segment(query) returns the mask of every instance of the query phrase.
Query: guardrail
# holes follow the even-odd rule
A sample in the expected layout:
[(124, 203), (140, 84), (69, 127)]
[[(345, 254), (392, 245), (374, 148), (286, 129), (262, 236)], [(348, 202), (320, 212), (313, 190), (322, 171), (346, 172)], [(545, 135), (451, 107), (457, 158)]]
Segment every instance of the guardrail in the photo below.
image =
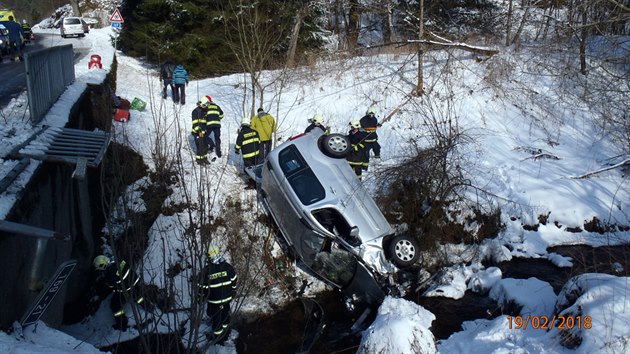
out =
[(58, 46), (31, 52), (25, 53), (25, 65), (28, 97), (30, 116), (32, 124), (36, 124), (40, 122), (51, 107), (65, 90), (67, 86), (75, 80), (73, 45), (69, 44), (68, 45)]

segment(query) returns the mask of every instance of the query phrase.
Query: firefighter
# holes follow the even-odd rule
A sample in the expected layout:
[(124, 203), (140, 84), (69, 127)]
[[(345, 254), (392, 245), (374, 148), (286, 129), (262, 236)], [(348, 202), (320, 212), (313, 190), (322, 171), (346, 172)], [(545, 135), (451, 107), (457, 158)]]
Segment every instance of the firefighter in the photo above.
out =
[(31, 41), (32, 37), (32, 30), (30, 24), (25, 20), (27, 19), (23, 19), (22, 22), (21, 26), (23, 31), (24, 38), (23, 45)]
[(367, 149), (365, 144), (365, 140), (367, 136), (367, 133), (361, 130), (361, 125), (359, 120), (355, 120), (349, 123), (350, 129), (348, 136), (351, 144), (351, 149), (346, 158), (348, 162), (355, 172), (358, 178), (362, 179), (362, 172), (367, 166)]
[(206, 313), (212, 329), (215, 343), (223, 343), (228, 337), (230, 330), (229, 326), (230, 322), (230, 304), (234, 296), (238, 277), (232, 265), (227, 262), (221, 254), (219, 247), (215, 245), (210, 245), (208, 249), (206, 264), (200, 275), (198, 285), (200, 292), (200, 298), (206, 299), (207, 303)]
[(367, 160), (369, 163), (370, 151), (374, 152), (374, 158), (380, 158), (381, 148), (380, 144), (378, 142), (377, 128), (381, 126), (376, 116), (377, 111), (375, 107), (371, 105), (366, 112), (365, 116), (360, 119), (361, 128), (368, 134), (364, 142), (366, 146), (367, 154)]
[(204, 165), (209, 164), (208, 157), (208, 139), (206, 136), (206, 116), (208, 108), (208, 104), (210, 101), (209, 96), (203, 96), (197, 104), (196, 108), (192, 112), (192, 130), (191, 134), (195, 137), (196, 154), (195, 158), (197, 164)]
[(209, 139), (212, 134), (213, 138), (213, 144), (210, 145), (214, 147), (217, 159), (222, 157), (221, 148), (221, 141), (220, 137), (221, 131), (221, 122), (224, 117), (224, 113), (219, 105), (213, 102), (212, 97), (206, 96), (208, 98), (206, 118), (206, 133)]
[(328, 128), (323, 125), (323, 118), (321, 114), (317, 113), (313, 116), (314, 117), (307, 120), (311, 124), (305, 129), (305, 133), (307, 133), (316, 128), (317, 128), (321, 129), (326, 135), (328, 132)]
[(126, 331), (128, 327), (128, 319), (125, 313), (124, 308), (127, 297), (139, 305), (144, 304), (144, 299), (140, 292), (139, 283), (140, 279), (124, 260), (118, 264), (108, 257), (104, 255), (98, 255), (93, 261), (93, 265), (99, 274), (96, 280), (99, 297), (102, 298), (108, 294), (113, 293), (110, 304), (110, 307), (115, 320), (113, 328), (122, 331)]
[[(246, 172), (247, 167), (255, 166), (261, 162), (261, 145), (258, 132), (250, 127), (251, 122), (249, 118), (243, 117), (234, 148), (234, 152), (237, 154), (241, 154), (243, 159), (244, 171)], [(255, 181), (249, 179), (248, 188), (251, 188), (255, 186)]]

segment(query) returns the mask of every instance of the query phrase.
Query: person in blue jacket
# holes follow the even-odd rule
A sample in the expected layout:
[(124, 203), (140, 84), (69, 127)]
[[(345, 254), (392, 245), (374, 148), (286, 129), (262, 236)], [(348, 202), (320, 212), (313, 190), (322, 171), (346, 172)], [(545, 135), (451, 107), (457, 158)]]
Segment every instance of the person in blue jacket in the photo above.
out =
[(173, 100), (176, 104), (179, 103), (183, 106), (185, 103), (185, 88), (188, 84), (189, 80), (188, 74), (186, 70), (183, 65), (179, 64), (175, 68), (172, 75), (172, 82), (174, 86)]
[(16, 61), (23, 60), (22, 51), (24, 36), (23, 30), (21, 25), (14, 20), (13, 16), (9, 16), (8, 21), (0, 21), (0, 22), (9, 32), (9, 51), (14, 57)]

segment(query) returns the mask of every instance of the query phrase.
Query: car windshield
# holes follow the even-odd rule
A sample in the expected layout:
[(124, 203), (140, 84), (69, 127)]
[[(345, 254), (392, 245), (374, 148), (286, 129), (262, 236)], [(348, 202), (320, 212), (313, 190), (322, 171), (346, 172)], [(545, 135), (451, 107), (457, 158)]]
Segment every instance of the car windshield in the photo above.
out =
[(64, 20), (64, 24), (68, 25), (72, 25), (81, 24), (81, 21), (77, 18), (69, 18)]
[(325, 198), (325, 190), (298, 150), (294, 145), (291, 145), (278, 154), (279, 164), (286, 178), (300, 200), (305, 205), (310, 205)]

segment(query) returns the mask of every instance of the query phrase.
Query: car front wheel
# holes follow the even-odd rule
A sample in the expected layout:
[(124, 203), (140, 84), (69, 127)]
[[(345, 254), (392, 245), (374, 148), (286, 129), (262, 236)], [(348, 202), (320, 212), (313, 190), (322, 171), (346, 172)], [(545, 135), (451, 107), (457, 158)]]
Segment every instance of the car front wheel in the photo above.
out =
[(321, 142), (321, 148), (324, 153), (329, 156), (335, 158), (345, 158), (350, 151), (351, 147), (351, 143), (347, 136), (341, 134), (333, 133), (334, 134), (323, 135)]
[(389, 251), (392, 261), (397, 267), (402, 268), (408, 267), (414, 264), (418, 259), (420, 255), (419, 252), (418, 244), (416, 240), (406, 235), (398, 235), (393, 239), (389, 245)]

